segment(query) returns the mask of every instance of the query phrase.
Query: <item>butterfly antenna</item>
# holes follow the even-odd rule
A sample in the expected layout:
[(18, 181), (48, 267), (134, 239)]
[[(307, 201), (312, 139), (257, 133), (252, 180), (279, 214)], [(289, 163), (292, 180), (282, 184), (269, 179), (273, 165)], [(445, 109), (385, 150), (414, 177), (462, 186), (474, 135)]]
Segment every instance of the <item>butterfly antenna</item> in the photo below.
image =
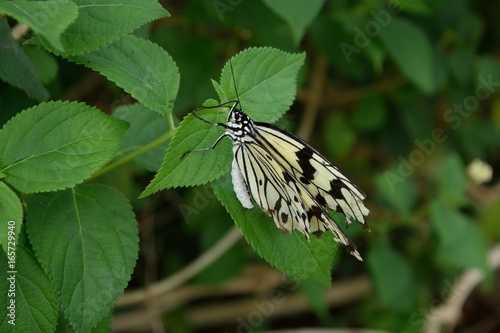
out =
[(242, 108), (238, 92), (235, 81), (234, 72), (232, 64), (231, 58), (229, 58), (229, 61), (231, 72), (233, 84), (237, 99), (238, 103), (240, 106)]

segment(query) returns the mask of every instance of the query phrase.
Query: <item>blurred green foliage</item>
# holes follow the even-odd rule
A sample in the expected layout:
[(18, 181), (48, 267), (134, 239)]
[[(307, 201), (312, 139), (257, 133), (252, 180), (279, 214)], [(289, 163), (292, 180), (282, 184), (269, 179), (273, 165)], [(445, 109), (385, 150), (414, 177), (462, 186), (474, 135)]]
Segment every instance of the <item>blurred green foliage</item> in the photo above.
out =
[[(299, 77), (297, 99), (280, 123), (293, 132), (300, 132), (304, 123), (312, 119), (314, 129), (307, 141), (331, 158), (367, 193), (371, 233), (363, 233), (355, 225), (348, 229), (366, 261), (360, 264), (340, 250), (326, 260), (334, 265), (333, 281), (367, 273), (374, 291), (353, 304), (331, 311), (320, 296), (326, 290), (310, 281), (288, 291), (299, 291), (308, 297), (315, 316), (296, 316), (288, 321), (274, 321), (271, 316), (252, 328), (307, 326), (363, 327), (398, 332), (421, 332), (432, 307), (449, 297), (451, 285), (462, 271), (476, 267), (489, 276), (494, 276), (487, 263), (487, 249), (500, 241), (500, 195), (498, 190), (500, 155), (500, 59), (500, 3), (492, 1), (441, 0), (437, 1), (412, 0), (313, 1), (307, 7), (300, 1), (203, 0), (160, 2), (171, 14), (170, 18), (154, 0), (135, 11), (123, 11), (121, 16), (102, 18), (103, 27), (88, 19), (100, 11), (75, 16), (75, 1), (59, 1), (61, 8), (50, 20), (60, 20), (56, 31), (28, 19), (32, 6), (23, 14), (7, 3), (0, 6), (0, 55), (0, 122), (1, 126), (21, 111), (49, 97), (55, 100), (76, 100), (93, 105), (130, 124), (115, 160), (144, 149), (132, 162), (116, 165), (90, 180), (120, 189), (132, 204), (139, 222), (141, 254), (130, 286), (137, 288), (176, 273), (214, 244), (235, 224), (207, 186), (167, 190), (142, 200), (137, 199), (160, 167), (174, 128), (189, 113), (210, 98), (219, 97), (210, 80), (221, 82), (221, 68), (229, 57), (248, 47), (267, 46), (293, 53), (305, 52), (306, 60)], [(188, 283), (195, 287), (220, 287), (261, 259), (242, 241)], [(473, 300), (476, 310), (464, 317), (457, 331), (474, 331), (482, 317), (494, 311), (486, 305), (499, 304), (492, 282)], [(189, 306), (166, 314), (171, 332), (206, 331), (189, 323)], [(469, 166), (476, 157), (492, 166), (493, 178), (480, 183)], [(17, 207), (28, 196), (1, 183), (0, 193)], [(74, 26), (66, 29), (72, 22), (101, 31), (73, 43)], [(22, 264), (38, 272), (45, 267), (31, 259), (33, 250), (29, 244), (22, 248)], [(121, 53), (131, 73), (122, 73), (119, 60), (103, 63), (98, 60), (114, 50)], [(33, 31), (20, 40), (11, 37), (11, 28), (17, 21), (27, 24)], [(212, 330), (235, 331), (241, 322), (233, 321)], [(326, 70), (315, 72), (321, 58), (326, 59)], [(142, 54), (135, 53), (139, 44), (149, 51)], [(96, 80), (91, 68), (106, 77)], [(500, 330), (498, 318), (490, 331)], [(54, 310), (54, 291), (48, 297)], [(130, 106), (132, 97), (142, 103)], [(315, 112), (305, 112), (316, 102)], [(45, 275), (39, 283), (49, 286)], [(287, 247), (286, 239), (276, 247)], [(218, 196), (225, 193), (215, 185)], [(159, 139), (158, 145), (147, 146)], [(59, 327), (66, 326), (60, 318)]]

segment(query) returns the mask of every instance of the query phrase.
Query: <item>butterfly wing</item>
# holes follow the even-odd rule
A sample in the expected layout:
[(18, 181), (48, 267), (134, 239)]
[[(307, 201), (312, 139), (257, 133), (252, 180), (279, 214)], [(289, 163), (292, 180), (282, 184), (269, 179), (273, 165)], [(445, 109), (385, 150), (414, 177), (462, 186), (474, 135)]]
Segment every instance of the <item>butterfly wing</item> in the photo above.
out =
[(296, 177), (283, 167), (273, 156), (268, 149), (256, 142), (248, 142), (244, 144), (237, 144), (233, 145), (234, 160), (252, 196), (257, 204), (265, 213), (273, 218), (277, 228), (286, 233), (290, 233), (296, 229), (304, 234), (308, 239), (310, 232), (321, 233), (327, 230), (332, 230), (336, 240), (345, 246), (350, 253), (360, 260), (362, 259), (353, 242), (349, 239), (304, 186), (297, 181)]
[(341, 211), (346, 217), (347, 224), (351, 222), (350, 218), (356, 220), (366, 228), (367, 226), (365, 218), (369, 213), (363, 202), (366, 196), (343, 172), (320, 153), (300, 138), (271, 124), (255, 122), (255, 140), (269, 152), (283, 168), (301, 183), (319, 205), (326, 210), (334, 210)]

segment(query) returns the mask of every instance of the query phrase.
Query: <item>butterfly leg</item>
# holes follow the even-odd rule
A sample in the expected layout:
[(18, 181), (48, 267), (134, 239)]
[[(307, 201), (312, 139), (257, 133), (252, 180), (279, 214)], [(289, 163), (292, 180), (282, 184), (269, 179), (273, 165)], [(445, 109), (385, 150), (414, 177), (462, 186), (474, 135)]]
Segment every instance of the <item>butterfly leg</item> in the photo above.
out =
[(194, 116), (198, 119), (203, 121), (206, 123), (218, 126), (226, 127), (226, 125), (222, 123), (214, 123), (202, 118), (196, 114), (196, 112), (205, 109), (212, 109), (221, 107), (225, 106), (229, 104), (232, 104), (231, 110), (232, 110), (240, 103), (237, 101), (232, 100), (232, 101), (225, 102), (218, 105), (214, 106), (205, 107), (203, 106), (192, 112), (193, 116)]
[(229, 136), (229, 134), (228, 133), (224, 133), (217, 139), (211, 147), (203, 148), (197, 148), (189, 150), (183, 153), (183, 154), (180, 158), (182, 159), (189, 154), (193, 152), (198, 152), (211, 150), (215, 149), (215, 148), (218, 144), (225, 136)]

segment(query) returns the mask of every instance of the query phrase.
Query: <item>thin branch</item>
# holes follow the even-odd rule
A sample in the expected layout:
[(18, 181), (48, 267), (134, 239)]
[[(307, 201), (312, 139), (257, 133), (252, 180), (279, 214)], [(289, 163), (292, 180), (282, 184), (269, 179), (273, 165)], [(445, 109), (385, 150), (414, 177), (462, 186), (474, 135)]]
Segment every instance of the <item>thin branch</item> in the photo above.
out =
[(173, 137), (175, 130), (171, 129), (161, 136), (131, 153), (126, 155), (112, 163), (111, 163), (95, 172), (90, 178), (91, 179), (96, 178), (122, 165), (127, 162), (132, 160), (137, 157), (146, 153), (158, 146), (169, 140)]
[[(188, 314), (188, 320), (195, 327), (204, 327), (223, 324), (238, 324), (237, 318), (248, 318), (253, 313), (258, 312), (262, 313), (267, 317), (275, 319), (282, 317), (287, 317), (296, 315), (311, 311), (311, 306), (310, 302), (303, 292), (299, 291), (287, 292), (285, 288), (276, 288), (275, 290), (264, 297), (257, 297), (254, 295), (245, 299), (233, 300), (218, 304), (210, 304), (193, 307)], [(324, 300), (328, 307), (334, 307), (349, 303), (364, 297), (371, 292), (371, 282), (367, 276), (358, 276), (346, 280), (333, 283), (330, 289), (325, 290), (324, 295)]]
[[(391, 91), (403, 85), (407, 82), (405, 78), (399, 76), (387, 79), (383, 81), (376, 82), (370, 85), (352, 89), (341, 89), (331, 86), (327, 88), (325, 97), (322, 102), (321, 107), (326, 108), (331, 108), (354, 102), (367, 97)], [(303, 101), (306, 101), (310, 98), (307, 91), (299, 91), (298, 98)]]
[(184, 268), (175, 274), (144, 289), (142, 289), (125, 293), (117, 303), (117, 307), (129, 306), (138, 303), (157, 297), (174, 289), (186, 282), (215, 261), (231, 248), (241, 237), (240, 231), (234, 226), (230, 231), (213, 246)]
[(348, 328), (336, 329), (314, 328), (302, 328), (298, 329), (290, 329), (270, 331), (260, 332), (263, 333), (390, 333), (387, 331), (378, 330), (370, 329)]
[[(218, 301), (205, 304), (191, 306), (187, 311), (187, 319), (193, 327), (207, 327), (221, 324), (228, 325), (238, 325), (237, 318), (246, 318), (257, 311), (265, 311), (265, 315), (274, 319), (311, 311), (310, 302), (302, 292), (283, 289), (283, 294), (280, 295), (280, 287), (283, 283), (283, 275), (267, 267), (251, 267), (244, 277), (217, 287), (187, 286), (169, 293), (162, 298), (161, 303), (156, 311), (161, 315), (180, 307), (184, 304), (212, 296), (218, 297)], [(357, 276), (344, 281), (334, 282), (331, 288), (325, 291), (325, 302), (330, 306), (340, 306), (366, 296), (372, 290), (369, 278), (365, 276)], [(112, 327), (114, 332), (137, 330), (146, 330), (149, 326), (146, 310), (137, 308), (127, 312), (114, 315)], [(263, 286), (268, 280), (275, 280), (268, 286)], [(247, 294), (251, 294), (247, 297), (235, 298)], [(228, 298), (223, 296), (233, 296)], [(262, 306), (267, 309), (262, 310)]]
[(297, 135), (302, 138), (306, 139), (310, 138), (318, 112), (323, 96), (326, 79), (326, 72), (328, 64), (326, 57), (323, 55), (318, 55), (311, 73), (310, 85), (308, 93), (308, 100), (307, 100), (303, 118), (300, 126), (297, 132)]
[[(461, 316), (463, 306), (469, 296), (476, 287), (482, 282), (485, 277), (483, 271), (474, 268), (466, 271), (458, 278), (454, 284), (450, 294), (451, 296), (441, 305), (436, 307), (428, 313), (424, 333), (438, 333), (442, 331), (441, 327), (445, 326), (451, 332), (458, 322)], [(488, 259), (489, 264), (492, 270), (497, 270), (500, 266), (500, 244), (496, 244), (489, 252)]]

